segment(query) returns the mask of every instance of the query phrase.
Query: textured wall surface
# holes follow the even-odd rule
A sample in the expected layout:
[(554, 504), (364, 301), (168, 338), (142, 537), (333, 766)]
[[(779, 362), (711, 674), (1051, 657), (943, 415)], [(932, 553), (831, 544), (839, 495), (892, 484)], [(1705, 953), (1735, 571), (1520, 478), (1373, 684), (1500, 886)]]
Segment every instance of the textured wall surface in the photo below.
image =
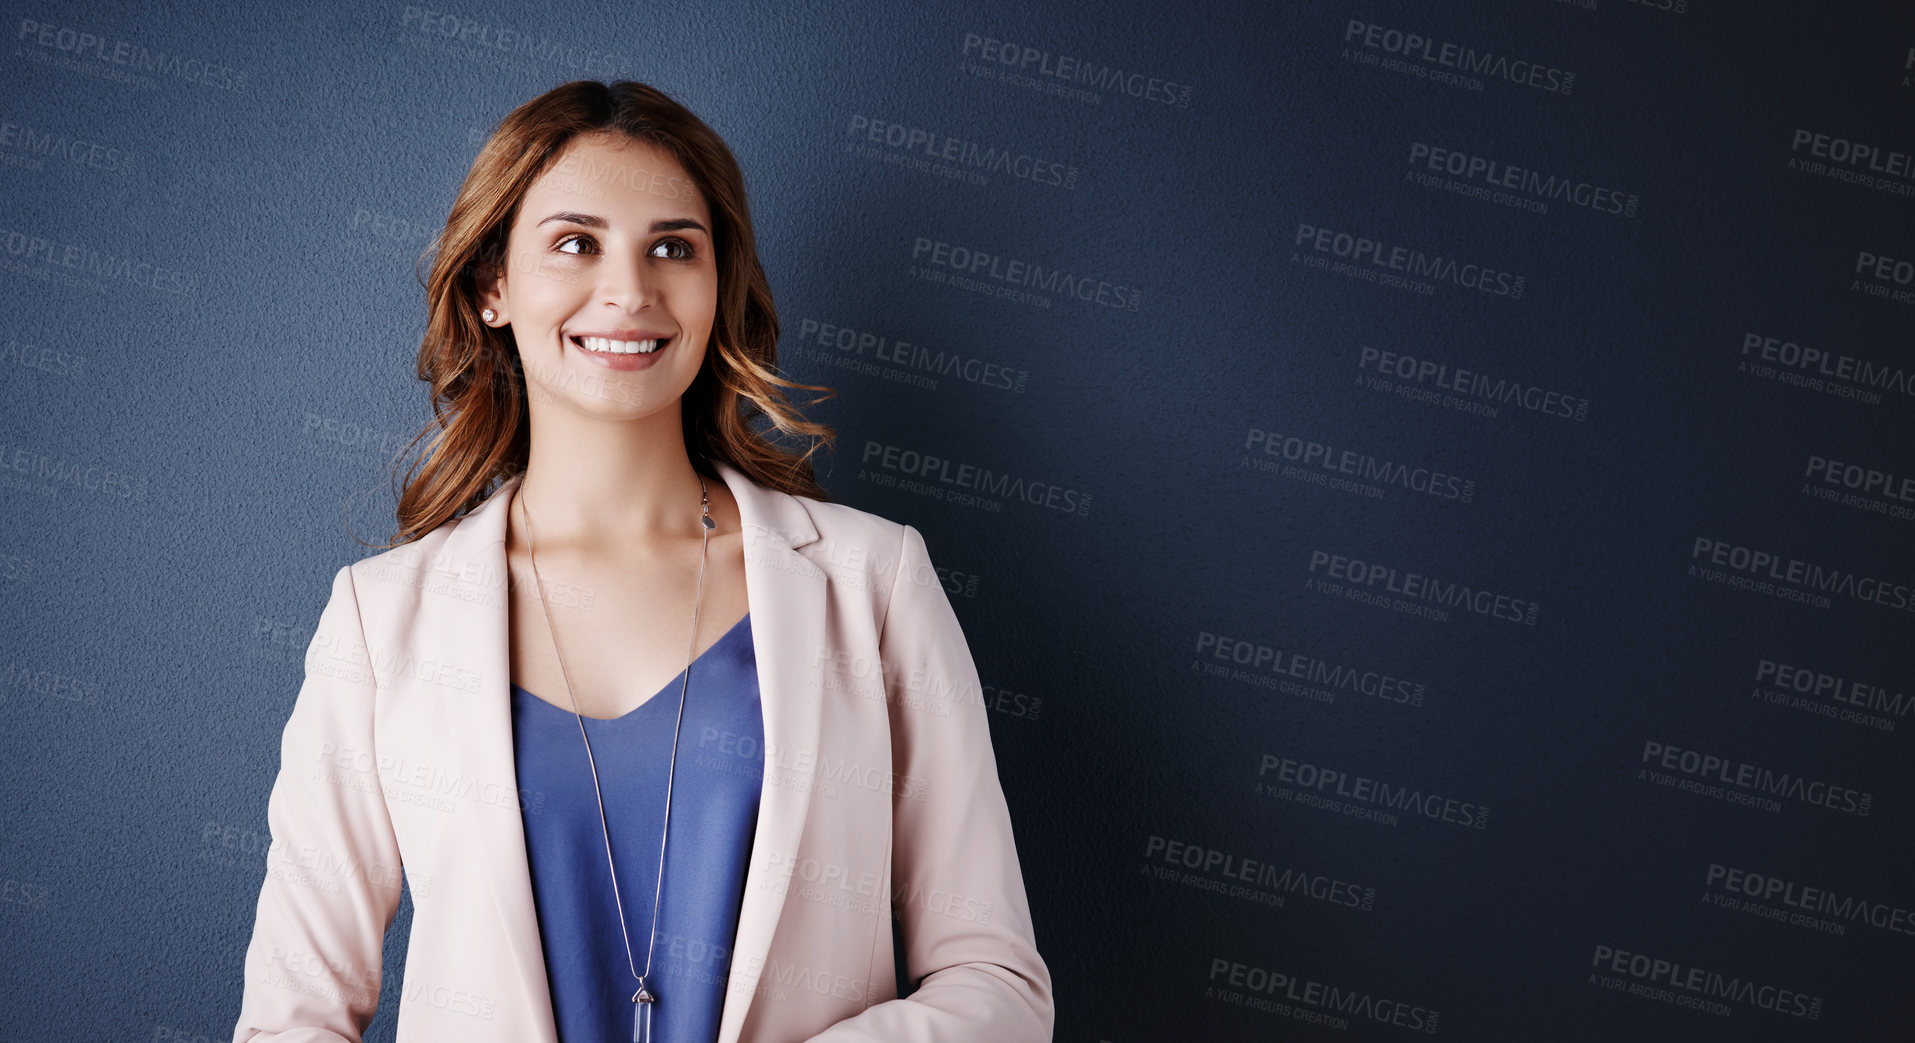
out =
[[(1915, 719), (1915, 15), (1907, 4), (1741, 4), (1721, 0), (1183, 5), (572, 3), (7, 4), (0, 105), (0, 598), (0, 788), (0, 1038), (212, 1041), (230, 1034), (266, 845), (266, 800), (309, 639), (335, 570), (393, 532), (387, 459), (430, 414), (412, 367), (425, 316), (414, 266), (488, 131), (515, 105), (567, 79), (643, 79), (679, 97), (730, 141), (748, 174), (759, 239), (781, 311), (785, 373), (840, 392), (814, 414), (840, 433), (824, 483), (838, 499), (922, 529), (980, 667), (1062, 1040), (1897, 1040), (1909, 1036)], [(411, 904), (388, 935), (384, 1002), (370, 1039), (392, 1039)]]

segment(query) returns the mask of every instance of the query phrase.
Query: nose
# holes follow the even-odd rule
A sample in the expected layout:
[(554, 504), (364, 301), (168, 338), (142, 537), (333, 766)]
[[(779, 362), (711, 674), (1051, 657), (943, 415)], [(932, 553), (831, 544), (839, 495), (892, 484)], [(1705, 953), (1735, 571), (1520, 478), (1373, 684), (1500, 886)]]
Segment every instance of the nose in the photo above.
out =
[(608, 257), (607, 262), (596, 266), (598, 279), (597, 294), (603, 303), (630, 312), (636, 312), (656, 302), (658, 287), (656, 278), (645, 256), (632, 256)]

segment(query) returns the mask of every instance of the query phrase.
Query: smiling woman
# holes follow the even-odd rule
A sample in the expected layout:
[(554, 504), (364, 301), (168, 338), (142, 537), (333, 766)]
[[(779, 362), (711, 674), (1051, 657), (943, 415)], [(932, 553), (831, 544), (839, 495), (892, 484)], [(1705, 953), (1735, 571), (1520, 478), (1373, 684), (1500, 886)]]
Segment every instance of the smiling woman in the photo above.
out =
[[(538, 402), (560, 400), (588, 410), (644, 409), (637, 399), (649, 387), (655, 405), (682, 397), (683, 440), (693, 457), (732, 460), (755, 481), (786, 492), (829, 499), (812, 477), (811, 455), (832, 440), (829, 427), (803, 420), (779, 389), (830, 390), (781, 378), (775, 362), (779, 326), (769, 284), (759, 262), (742, 173), (726, 144), (695, 115), (646, 84), (575, 81), (528, 102), (506, 118), (481, 150), (452, 207), (425, 280), (430, 317), (418, 358), (418, 376), (432, 385), (436, 420), (419, 437), (435, 436), (427, 457), (400, 499), (398, 544), (416, 538), (483, 499), (511, 462), (524, 462)], [(625, 366), (570, 339), (591, 332), (624, 342), (646, 332), (683, 337), (671, 366), (648, 384), (616, 380), (610, 374), (655, 366)], [(772, 446), (748, 424), (760, 414), (782, 433), (814, 440), (799, 458)], [(646, 324), (609, 316), (644, 291), (660, 297)], [(564, 310), (602, 290), (601, 314)], [(594, 361), (605, 369), (580, 371), (577, 363)], [(621, 286), (599, 286), (607, 278), (629, 280)]]
[[(485, 315), (513, 324), (522, 362), (542, 323), (555, 323), (559, 356), (548, 361), (564, 366), (567, 343), (597, 364), (619, 371), (650, 369), (668, 345), (680, 345), (672, 360), (690, 383), (713, 321), (717, 273), (706, 207), (693, 191), (653, 192), (650, 185), (661, 180), (676, 186), (689, 184), (675, 160), (662, 149), (637, 143), (616, 134), (595, 134), (574, 139), (555, 172), (535, 182), (521, 206), (508, 249), (509, 257), (539, 258), (539, 264), (522, 267), (509, 310), (505, 306), (510, 265), (484, 291)], [(634, 301), (650, 291), (661, 315), (647, 329), (603, 317), (583, 319), (578, 327), (566, 322), (583, 311), (579, 297), (603, 290), (609, 303)], [(606, 208), (638, 222), (629, 228), (597, 214), (569, 207), (597, 205), (589, 200), (604, 200)], [(569, 165), (612, 175), (581, 180), (563, 171)], [(588, 280), (582, 276), (605, 264), (616, 269)], [(527, 228), (528, 215), (547, 212), (552, 211)], [(688, 216), (649, 216), (660, 209)], [(595, 188), (593, 182), (613, 182), (610, 189)], [(626, 256), (637, 256), (637, 264), (624, 264)]]
[[(474, 162), (435, 247), (418, 373), (433, 389), (427, 458), (407, 472), (393, 543), (338, 572), (311, 644), (267, 810), (273, 838), (250, 946), (236, 1040), (359, 1040), (378, 1007), (383, 937), (401, 896), (392, 867), (401, 866), (416, 903), (399, 1008), (399, 1039), (554, 1043), (591, 1040), (856, 1043), (1050, 1039), (1051, 977), (1038, 952), (974, 661), (921, 535), (915, 528), (828, 499), (809, 462), (831, 430), (802, 418), (786, 398), (776, 365), (777, 318), (755, 248), (741, 172), (723, 140), (677, 103), (645, 84), (575, 81), (533, 99), (508, 116)], [(815, 443), (798, 455), (773, 443), (758, 421)]]

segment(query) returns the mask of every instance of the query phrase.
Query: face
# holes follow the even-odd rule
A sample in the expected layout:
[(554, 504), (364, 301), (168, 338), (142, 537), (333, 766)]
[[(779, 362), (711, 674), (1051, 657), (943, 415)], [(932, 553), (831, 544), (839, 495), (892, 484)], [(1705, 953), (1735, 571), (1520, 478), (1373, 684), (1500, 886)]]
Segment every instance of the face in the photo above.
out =
[(576, 136), (527, 192), (509, 229), (507, 267), (482, 301), (497, 313), (491, 325), (510, 327), (526, 378), (534, 416), (548, 405), (606, 419), (634, 419), (676, 409), (700, 368), (715, 319), (718, 278), (708, 206), (684, 169), (665, 151), (615, 133)]

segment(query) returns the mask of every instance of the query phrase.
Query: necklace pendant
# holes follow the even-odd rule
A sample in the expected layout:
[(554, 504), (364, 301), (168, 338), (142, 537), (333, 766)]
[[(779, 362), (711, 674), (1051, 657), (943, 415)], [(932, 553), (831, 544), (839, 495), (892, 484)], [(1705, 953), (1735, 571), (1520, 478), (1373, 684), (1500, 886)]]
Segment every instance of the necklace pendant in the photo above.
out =
[(653, 1043), (652, 1026), (652, 1014), (656, 1003), (655, 998), (647, 989), (641, 987), (633, 997), (634, 1007), (634, 1023), (632, 1043)]

